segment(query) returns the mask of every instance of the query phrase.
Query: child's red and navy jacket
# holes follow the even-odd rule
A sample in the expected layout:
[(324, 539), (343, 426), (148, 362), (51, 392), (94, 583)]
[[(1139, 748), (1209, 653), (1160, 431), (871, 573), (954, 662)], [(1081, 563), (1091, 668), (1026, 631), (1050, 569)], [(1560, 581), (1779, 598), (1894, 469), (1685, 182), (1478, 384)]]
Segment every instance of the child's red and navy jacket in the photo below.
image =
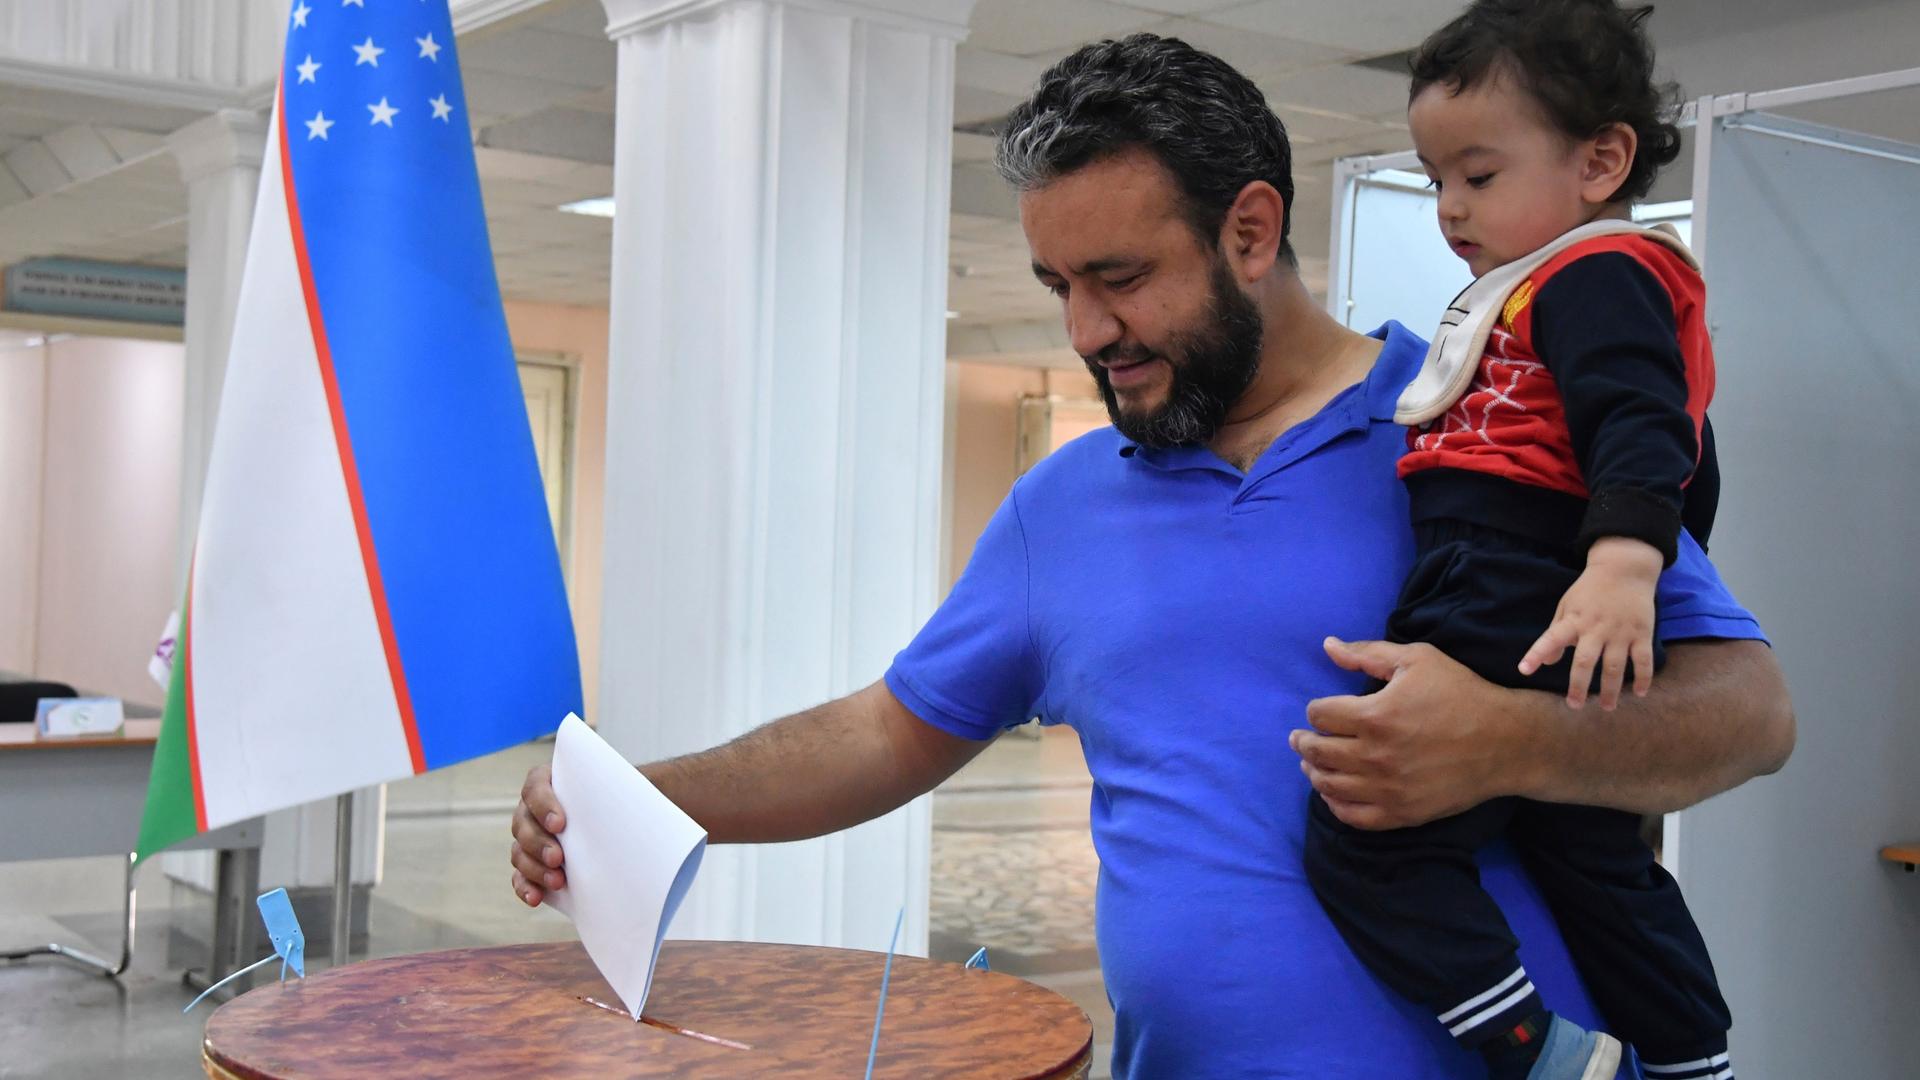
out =
[[(1409, 450), (1398, 466), (1409, 486), (1414, 521), (1453, 517), (1584, 550), (1599, 536), (1623, 536), (1646, 540), (1673, 561), (1687, 486), (1700, 460), (1702, 427), (1714, 385), (1714, 364), (1707, 330), (1703, 281), (1683, 256), (1651, 237), (1618, 233), (1578, 242), (1547, 261), (1514, 289), (1489, 337), (1468, 391), (1440, 417), (1409, 432)], [(1540, 488), (1563, 497), (1543, 499)]]

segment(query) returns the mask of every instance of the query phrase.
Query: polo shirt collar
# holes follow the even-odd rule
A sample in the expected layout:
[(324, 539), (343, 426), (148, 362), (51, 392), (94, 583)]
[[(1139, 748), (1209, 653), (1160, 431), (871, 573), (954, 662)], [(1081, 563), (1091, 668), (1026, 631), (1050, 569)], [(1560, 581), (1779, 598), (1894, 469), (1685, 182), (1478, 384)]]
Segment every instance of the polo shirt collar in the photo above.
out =
[(1384, 342), (1382, 350), (1365, 382), (1365, 392), (1370, 416), (1376, 420), (1393, 421), (1399, 396), (1419, 371), (1428, 350), (1427, 342), (1398, 322), (1390, 320), (1369, 335)]

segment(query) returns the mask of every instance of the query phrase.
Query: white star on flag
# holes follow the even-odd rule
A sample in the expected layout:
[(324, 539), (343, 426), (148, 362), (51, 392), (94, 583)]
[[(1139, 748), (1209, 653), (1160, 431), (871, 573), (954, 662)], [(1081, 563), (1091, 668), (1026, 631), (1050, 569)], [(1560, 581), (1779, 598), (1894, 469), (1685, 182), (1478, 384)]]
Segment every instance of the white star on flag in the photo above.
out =
[(315, 117), (304, 122), (309, 130), (309, 140), (319, 138), (324, 140), (328, 138), (327, 131), (335, 122), (325, 118), (323, 112), (317, 111)]
[(302, 2), (292, 12), (293, 21), (295, 27), (302, 28), (306, 27), (306, 19), (312, 10)]
[(430, 100), (429, 103), (433, 110), (433, 118), (450, 123), (449, 116), (452, 107), (445, 99), (443, 93)]
[(392, 129), (392, 118), (399, 110), (389, 105), (387, 98), (383, 96), (379, 103), (366, 106), (372, 114), (370, 124), (383, 124)]
[(383, 54), (386, 50), (375, 45), (370, 35), (364, 44), (351, 46), (358, 55), (354, 66), (366, 64), (378, 67), (378, 55)]
[(441, 47), (438, 43), (434, 42), (431, 32), (424, 37), (414, 39), (420, 48), (419, 57), (428, 59), (437, 63), (437, 54)]
[(302, 64), (296, 65), (296, 69), (299, 73), (297, 83), (315, 82), (315, 73), (322, 65), (313, 61), (309, 53)]

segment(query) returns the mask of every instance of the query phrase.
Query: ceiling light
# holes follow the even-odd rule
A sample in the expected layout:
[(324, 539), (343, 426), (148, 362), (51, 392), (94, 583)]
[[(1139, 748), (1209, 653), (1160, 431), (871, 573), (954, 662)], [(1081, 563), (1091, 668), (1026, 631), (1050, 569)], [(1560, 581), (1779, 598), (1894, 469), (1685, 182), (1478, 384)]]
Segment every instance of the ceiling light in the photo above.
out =
[(615, 209), (613, 196), (588, 198), (560, 205), (555, 209), (565, 212), (612, 219)]

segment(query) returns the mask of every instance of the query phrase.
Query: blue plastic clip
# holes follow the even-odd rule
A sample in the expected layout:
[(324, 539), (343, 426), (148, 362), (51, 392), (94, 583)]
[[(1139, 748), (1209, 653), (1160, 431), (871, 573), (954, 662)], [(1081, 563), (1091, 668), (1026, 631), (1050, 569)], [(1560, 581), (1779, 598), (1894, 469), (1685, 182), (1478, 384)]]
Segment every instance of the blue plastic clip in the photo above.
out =
[(284, 887), (260, 895), (257, 904), (276, 954), (283, 960), (280, 981), (284, 982), (287, 967), (291, 966), (297, 976), (304, 978), (304, 935)]
[(181, 1011), (185, 1014), (216, 990), (230, 982), (254, 971), (277, 959), (282, 962), (280, 981), (284, 982), (287, 967), (291, 966), (298, 977), (304, 978), (304, 936), (284, 888), (278, 888), (260, 896), (257, 903), (275, 952), (258, 961), (229, 975), (208, 987)]
[(986, 971), (990, 971), (987, 947), (982, 946), (964, 964), (964, 968)]

